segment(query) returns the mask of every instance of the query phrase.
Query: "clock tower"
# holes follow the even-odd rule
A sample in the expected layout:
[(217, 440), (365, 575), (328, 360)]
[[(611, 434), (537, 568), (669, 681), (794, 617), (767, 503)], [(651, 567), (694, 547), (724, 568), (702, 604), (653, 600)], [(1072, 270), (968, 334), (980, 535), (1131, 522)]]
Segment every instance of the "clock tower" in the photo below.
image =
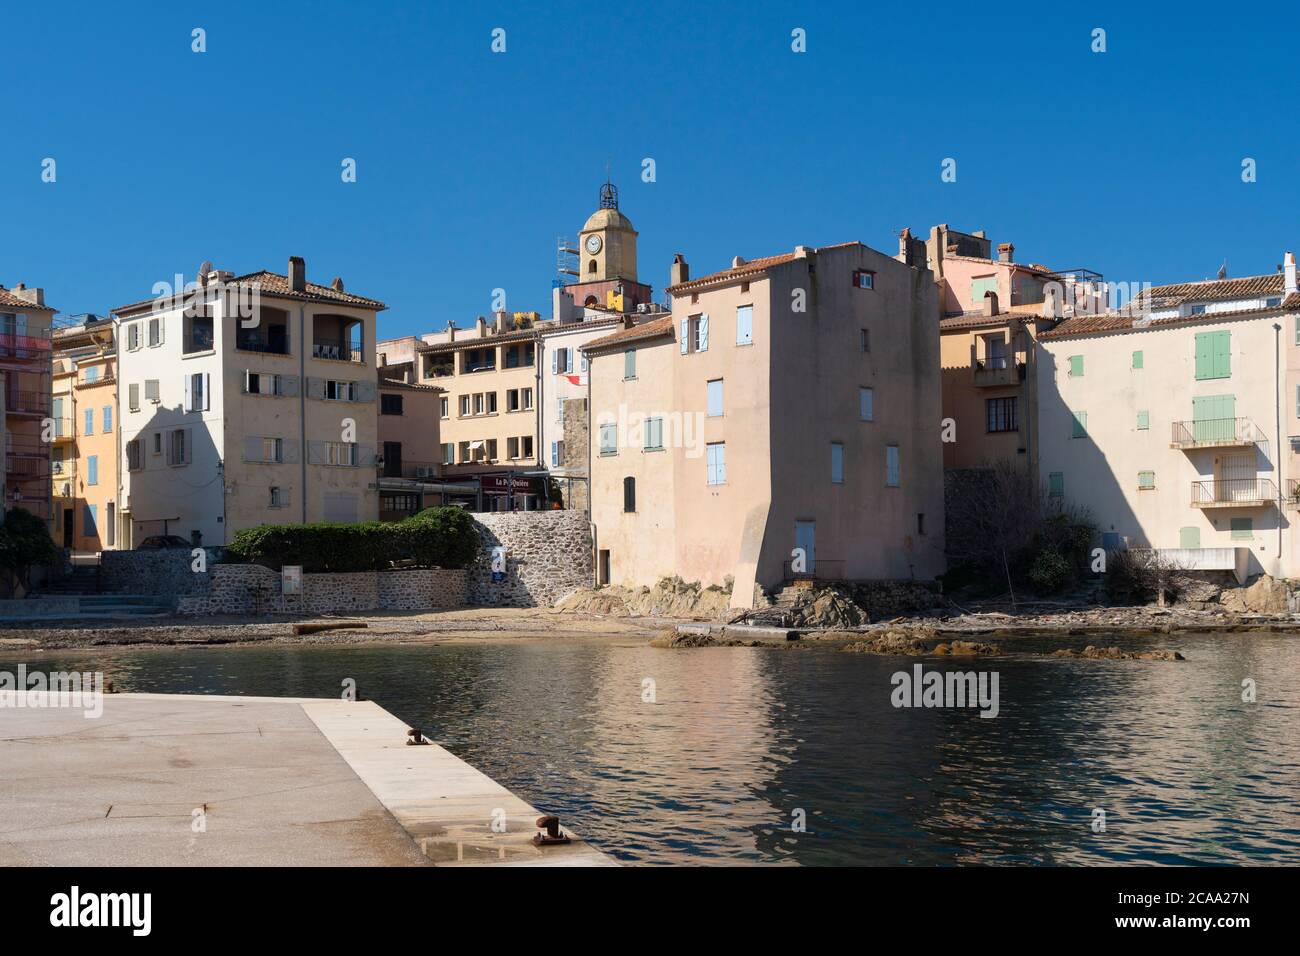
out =
[(619, 211), (617, 188), (607, 181), (600, 189), (600, 209), (591, 215), (580, 232), (580, 273), (577, 281), (581, 283), (622, 279), (637, 282), (636, 244), (637, 234), (629, 219)]

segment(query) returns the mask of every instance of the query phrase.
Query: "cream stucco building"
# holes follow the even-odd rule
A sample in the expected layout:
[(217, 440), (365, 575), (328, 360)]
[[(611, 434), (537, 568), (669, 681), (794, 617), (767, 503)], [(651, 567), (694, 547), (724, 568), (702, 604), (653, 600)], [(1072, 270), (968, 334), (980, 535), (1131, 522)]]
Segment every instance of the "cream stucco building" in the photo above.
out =
[(263, 271), (237, 277), (205, 266), (192, 287), (115, 309), (121, 437), (121, 546), (130, 547), (150, 535), (171, 534), (205, 545), (223, 545), (239, 529), (270, 523), (373, 520), (378, 516), (375, 328), (382, 302), (347, 292), (338, 278), (327, 286), (307, 281), (304, 260), (292, 257), (285, 275)]
[(756, 585), (772, 590), (791, 577), (858, 580), (931, 579), (943, 571), (943, 502), (936, 286), (930, 273), (855, 242), (747, 261), (737, 258), (729, 269), (692, 280), (680, 255), (673, 267), (671, 316), (625, 327), (588, 345), (593, 523), (599, 582), (640, 587), (671, 575), (709, 585), (733, 584), (732, 605), (752, 606)]
[(1298, 295), (1294, 259), (1288, 254), (1285, 273), (1161, 286), (1150, 289), (1123, 311), (1074, 316), (1041, 337), (1038, 348), (1040, 470), (1049, 492), (1086, 507), (1101, 530), (1105, 545), (1161, 549), (1188, 568), (1295, 576), (1298, 565), (1292, 528), (1294, 462), (1288, 435), (1300, 433), (1300, 362), (1296, 361)]

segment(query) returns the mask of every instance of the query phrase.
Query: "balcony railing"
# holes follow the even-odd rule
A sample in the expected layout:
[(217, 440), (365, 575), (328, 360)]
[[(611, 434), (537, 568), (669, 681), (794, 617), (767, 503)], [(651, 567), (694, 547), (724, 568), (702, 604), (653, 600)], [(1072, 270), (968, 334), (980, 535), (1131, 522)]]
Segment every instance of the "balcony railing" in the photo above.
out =
[(1207, 508), (1250, 507), (1270, 506), (1276, 503), (1278, 495), (1277, 485), (1270, 478), (1244, 478), (1192, 482), (1191, 503), (1193, 507)]
[(5, 412), (47, 415), (50, 409), (51, 397), (50, 393), (31, 390), (11, 390), (6, 393), (5, 400)]
[(818, 559), (808, 561), (805, 570), (797, 571), (793, 569), (793, 562), (788, 561), (783, 564), (784, 576), (787, 581), (809, 580), (826, 581), (837, 581), (844, 580), (844, 560)]
[(982, 358), (972, 358), (972, 382), (977, 387), (992, 387), (1018, 385), (1026, 379), (1026, 363), (1006, 355), (995, 355)]
[(441, 466), (437, 463), (425, 461), (413, 461), (404, 459), (399, 462), (385, 461), (377, 465), (381, 478), (399, 478), (415, 480), (435, 479), (438, 475)]
[(317, 342), (312, 345), (312, 354), (314, 358), (338, 361), (347, 361), (360, 364), (362, 360), (362, 349), (358, 346), (350, 345), (346, 343), (324, 342)]
[(1264, 435), (1252, 421), (1246, 418), (1227, 418), (1172, 422), (1171, 444), (1172, 448), (1248, 447), (1264, 440)]
[(1294, 479), (1289, 479), (1285, 499), (1285, 508), (1292, 510), (1300, 510), (1300, 480)]
[(50, 464), (51, 474), (55, 479), (64, 478), (71, 478), (75, 476), (77, 463), (75, 459), (68, 459), (64, 460), (51, 460)]
[(38, 330), (34, 335), (30, 330), (21, 334), (16, 332), (0, 330), (0, 358), (35, 359), (45, 359), (49, 357), (51, 349), (49, 330)]

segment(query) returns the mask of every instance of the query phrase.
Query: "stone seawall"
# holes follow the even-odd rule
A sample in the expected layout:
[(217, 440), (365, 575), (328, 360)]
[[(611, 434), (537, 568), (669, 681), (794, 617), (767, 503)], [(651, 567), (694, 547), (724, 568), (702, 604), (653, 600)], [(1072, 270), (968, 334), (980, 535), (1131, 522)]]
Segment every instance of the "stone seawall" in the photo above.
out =
[(209, 588), (211, 571), (220, 559), (221, 549), (206, 549), (206, 572), (196, 572), (192, 569), (195, 558), (189, 548), (149, 550), (106, 550), (101, 553), (101, 578), (103, 589), (109, 592), (170, 596), (205, 593)]
[[(557, 511), (483, 513), (474, 515), (482, 542), (479, 556), (469, 570), (469, 599), (472, 604), (521, 607), (549, 607), (561, 598), (592, 583), (592, 564), (590, 526), (587, 512), (574, 510)], [(507, 560), (505, 581), (493, 582), (491, 569), (492, 551), (505, 546)]]
[(179, 596), (176, 613), (184, 615), (287, 613), (330, 614), (382, 610), (426, 610), (465, 607), (467, 592), (467, 572), (462, 570), (418, 569), (376, 572), (318, 573), (303, 575), (302, 595), (281, 595), (281, 577), (278, 572), (258, 565), (216, 565), (210, 571), (211, 587), (207, 592)]

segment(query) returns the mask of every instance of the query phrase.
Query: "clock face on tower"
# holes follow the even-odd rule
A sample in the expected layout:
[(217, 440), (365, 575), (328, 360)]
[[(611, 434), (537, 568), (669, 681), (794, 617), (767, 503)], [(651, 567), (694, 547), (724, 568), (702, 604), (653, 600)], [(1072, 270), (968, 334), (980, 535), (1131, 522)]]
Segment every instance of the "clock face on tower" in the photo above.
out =
[(602, 241), (600, 236), (596, 234), (592, 234), (587, 237), (585, 245), (588, 252), (593, 255), (597, 254), (600, 250), (602, 246)]

